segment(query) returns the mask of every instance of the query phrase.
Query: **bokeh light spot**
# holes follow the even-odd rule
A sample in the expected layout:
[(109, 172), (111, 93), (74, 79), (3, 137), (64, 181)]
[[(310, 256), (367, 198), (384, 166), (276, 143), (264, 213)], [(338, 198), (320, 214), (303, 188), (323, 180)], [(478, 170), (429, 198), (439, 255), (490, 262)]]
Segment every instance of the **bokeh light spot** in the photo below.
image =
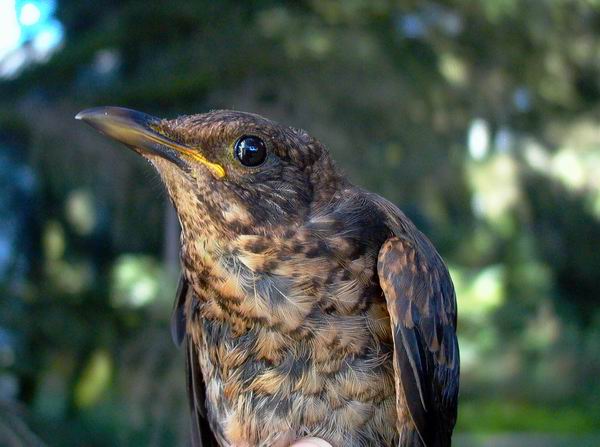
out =
[(113, 270), (112, 279), (112, 294), (111, 298), (112, 304), (116, 307), (141, 307), (155, 300), (159, 292), (162, 273), (160, 266), (156, 260), (148, 256), (130, 255), (124, 255), (118, 259)]
[(38, 6), (33, 3), (26, 3), (21, 9), (19, 16), (19, 20), (21, 24), (27, 26), (31, 26), (35, 24), (40, 20), (41, 16), (41, 12)]
[(54, 221), (49, 221), (44, 232), (43, 241), (44, 251), (47, 259), (52, 260), (60, 259), (64, 253), (66, 244), (64, 231), (62, 225)]
[(78, 234), (87, 235), (93, 231), (96, 223), (96, 214), (92, 195), (88, 191), (82, 190), (77, 190), (70, 193), (66, 202), (66, 215), (69, 222)]
[(78, 406), (83, 407), (87, 407), (95, 403), (100, 399), (108, 385), (112, 374), (112, 361), (108, 352), (104, 350), (99, 350), (94, 353), (84, 371), (75, 389), (75, 399)]
[(468, 147), (471, 157), (476, 160), (480, 160), (484, 158), (488, 152), (490, 139), (490, 134), (489, 127), (486, 121), (480, 118), (478, 118), (473, 120), (468, 132)]
[(59, 48), (64, 38), (64, 26), (53, 15), (57, 3), (53, 0), (33, 0), (22, 3), (14, 0), (0, 0), (0, 78), (12, 78), (18, 75), (23, 68), (33, 61), (39, 63), (47, 61), (52, 54)]
[(19, 45), (21, 38), (21, 28), (20, 28), (16, 13), (14, 0), (0, 0), (0, 29), (2, 30), (0, 33), (0, 59), (13, 50)]

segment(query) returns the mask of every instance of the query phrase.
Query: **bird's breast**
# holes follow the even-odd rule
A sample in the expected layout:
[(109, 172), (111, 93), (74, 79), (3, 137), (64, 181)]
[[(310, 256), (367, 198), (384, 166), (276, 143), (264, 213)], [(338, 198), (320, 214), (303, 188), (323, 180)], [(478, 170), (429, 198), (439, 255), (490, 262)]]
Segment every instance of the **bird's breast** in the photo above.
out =
[(187, 276), (197, 295), (197, 302), (190, 307), (189, 329), (201, 352), (199, 360), (206, 380), (209, 410), (232, 445), (282, 446), (299, 436), (312, 435), (324, 437), (335, 445), (373, 445), (367, 433), (381, 433), (383, 446), (395, 437), (395, 402), (389, 318), (375, 274), (376, 252), (368, 247), (353, 247), (350, 241), (311, 239), (299, 236), (278, 239), (243, 235), (227, 247), (204, 247), (205, 253), (184, 261)]

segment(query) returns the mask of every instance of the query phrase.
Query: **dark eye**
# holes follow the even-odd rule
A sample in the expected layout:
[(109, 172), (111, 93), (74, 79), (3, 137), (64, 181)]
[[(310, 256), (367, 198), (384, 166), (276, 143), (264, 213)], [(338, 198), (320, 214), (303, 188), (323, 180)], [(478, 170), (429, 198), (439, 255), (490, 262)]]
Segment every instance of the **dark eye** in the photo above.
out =
[(243, 136), (237, 140), (234, 149), (236, 158), (245, 166), (254, 167), (263, 163), (267, 155), (267, 149), (265, 143), (260, 138), (253, 136)]

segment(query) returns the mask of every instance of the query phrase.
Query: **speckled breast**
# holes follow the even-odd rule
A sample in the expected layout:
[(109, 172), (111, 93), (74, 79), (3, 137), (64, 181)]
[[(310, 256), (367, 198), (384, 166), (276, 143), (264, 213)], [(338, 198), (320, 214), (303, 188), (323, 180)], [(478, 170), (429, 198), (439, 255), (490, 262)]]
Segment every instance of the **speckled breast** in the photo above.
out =
[(395, 397), (392, 360), (392, 344), (389, 318), (376, 273), (378, 241), (352, 239), (352, 232), (343, 231), (320, 234), (312, 227), (286, 231), (278, 237), (240, 236), (225, 245), (195, 242), (184, 244), (184, 268), (197, 296), (189, 309), (189, 329), (200, 352), (200, 362), (207, 386), (208, 411), (212, 426), (233, 446), (286, 446), (295, 439), (305, 436), (319, 436), (338, 446), (397, 445)]

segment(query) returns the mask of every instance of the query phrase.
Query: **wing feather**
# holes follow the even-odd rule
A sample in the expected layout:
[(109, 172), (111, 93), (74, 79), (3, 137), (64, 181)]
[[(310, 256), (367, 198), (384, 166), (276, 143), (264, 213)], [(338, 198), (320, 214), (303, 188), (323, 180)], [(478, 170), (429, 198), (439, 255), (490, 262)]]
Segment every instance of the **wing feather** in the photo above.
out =
[(178, 347), (183, 345), (185, 352), (186, 385), (191, 418), (191, 447), (215, 447), (219, 445), (209, 424), (206, 409), (206, 387), (200, 366), (198, 349), (187, 332), (185, 307), (188, 300), (197, 299), (182, 274), (179, 283), (171, 319), (171, 334), (174, 342)]
[(184, 342), (186, 346), (186, 361), (187, 383), (188, 400), (190, 408), (191, 418), (191, 443), (192, 447), (217, 447), (218, 444), (209, 424), (207, 417), (205, 405), (206, 399), (206, 390), (204, 380), (199, 366), (197, 349), (189, 336), (186, 336)]
[[(453, 287), (445, 265), (429, 241), (419, 232), (413, 238), (393, 237), (386, 241), (379, 252), (378, 265), (379, 280), (385, 296), (393, 328), (395, 372), (400, 379), (401, 390), (397, 390), (399, 406), (406, 405), (420, 444), (426, 447), (449, 447), (456, 419), (459, 376), (459, 355), (456, 334), (456, 301)], [(401, 445), (415, 445), (415, 434), (401, 426)], [(398, 408), (398, 414), (402, 414), (402, 408)]]
[(179, 280), (171, 317), (171, 334), (173, 341), (177, 347), (181, 347), (186, 333), (185, 305), (188, 292), (188, 283), (182, 274)]

